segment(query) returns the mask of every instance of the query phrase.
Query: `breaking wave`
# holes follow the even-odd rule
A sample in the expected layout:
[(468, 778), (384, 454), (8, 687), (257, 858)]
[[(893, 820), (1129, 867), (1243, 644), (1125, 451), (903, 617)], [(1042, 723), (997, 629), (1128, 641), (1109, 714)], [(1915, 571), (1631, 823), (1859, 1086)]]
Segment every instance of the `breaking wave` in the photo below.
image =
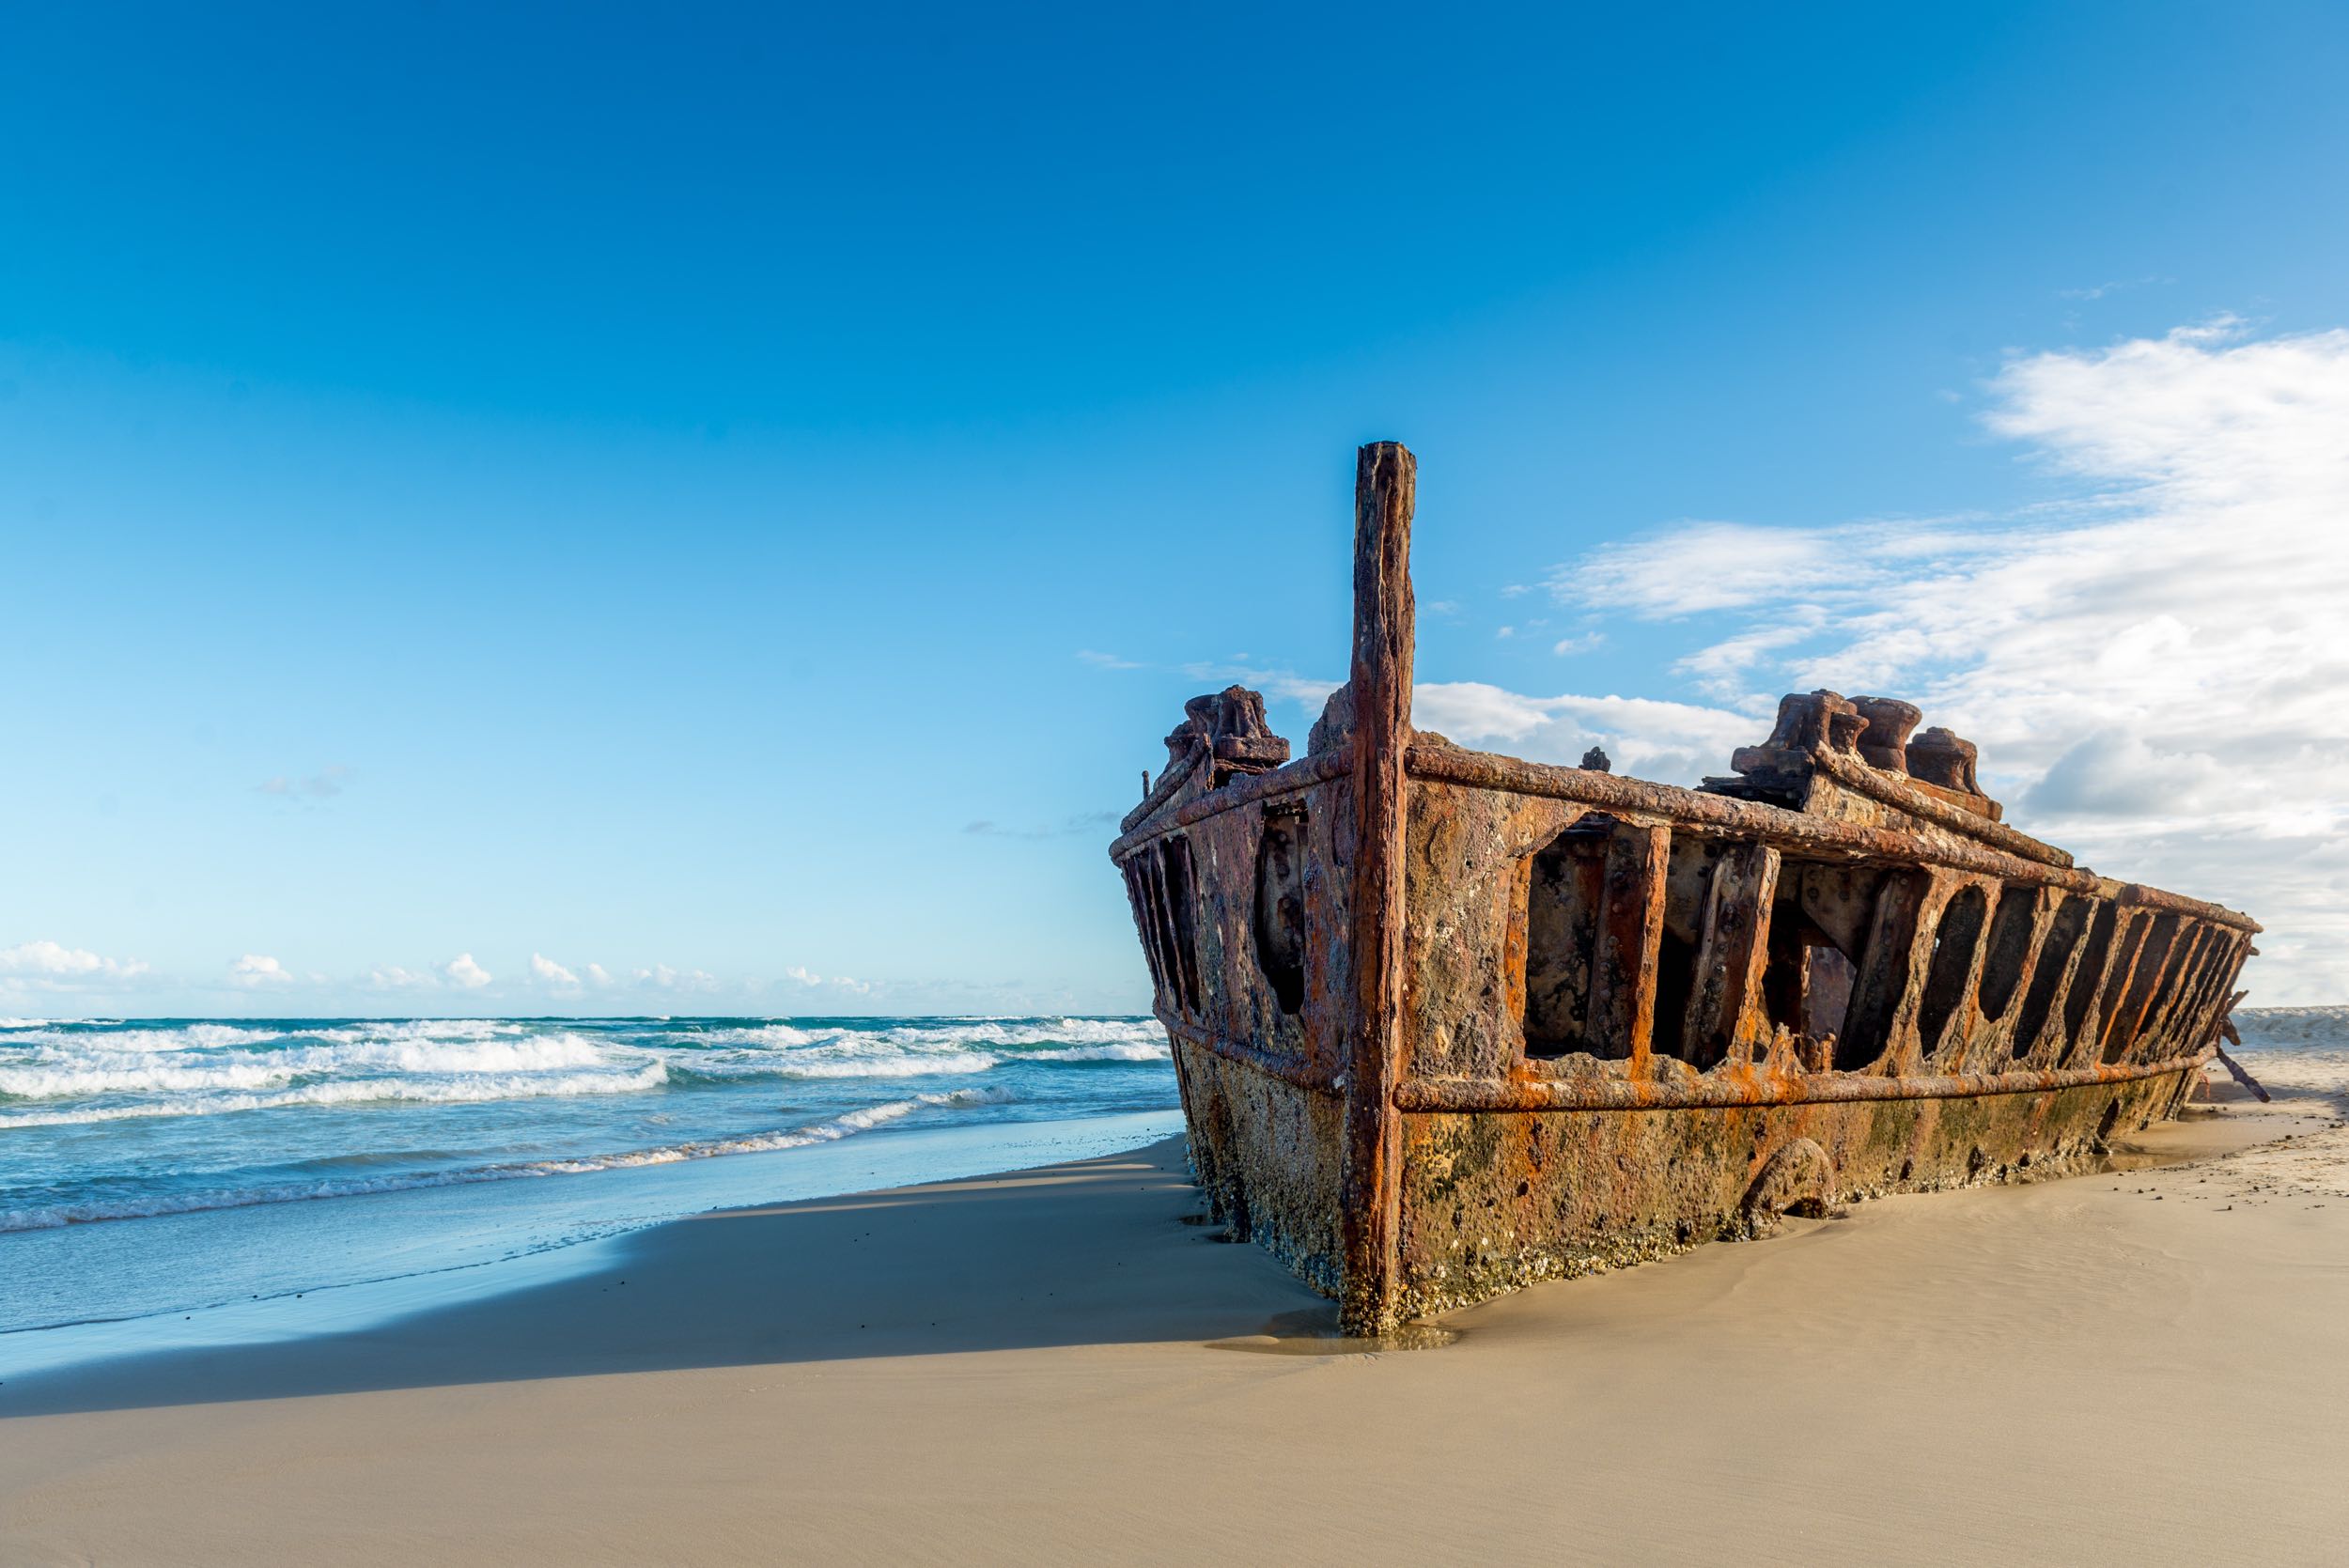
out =
[(1050, 1120), (1174, 1107), (1165, 1032), (1147, 1018), (1030, 1018), (84, 1020), (0, 1022), (0, 1230), (642, 1166), (806, 1146), (893, 1126)]
[(724, 1155), (774, 1151), (835, 1141), (888, 1124), (928, 1107), (962, 1107), (1010, 1103), (1017, 1097), (1003, 1089), (965, 1089), (947, 1093), (925, 1094), (847, 1112), (829, 1120), (795, 1129), (723, 1140), (691, 1142), (647, 1151), (544, 1163), (537, 1169), (545, 1173), (577, 1173), (590, 1171), (663, 1163)]
[[(73, 1108), (88, 1120), (393, 1100), (468, 1100), (649, 1091), (672, 1084), (754, 1079), (809, 1080), (970, 1076), (1018, 1063), (1147, 1063), (1169, 1059), (1159, 1026), (1141, 1020), (1061, 1018), (1029, 1022), (949, 1020), (882, 1024), (862, 1019), (826, 1028), (772, 1022), (703, 1029), (622, 1021), (600, 1034), (498, 1020), (412, 1020), (268, 1028), (206, 1023), (103, 1029), (39, 1024), (0, 1036), (0, 1107), (25, 1101), (101, 1101)], [(0, 1125), (28, 1125), (28, 1118), (0, 1110)]]
[(796, 1128), (612, 1154), (367, 1177), (293, 1181), (240, 1189), (183, 1191), (0, 1210), (0, 1234), (73, 1224), (498, 1181), (574, 1174), (741, 1154), (776, 1151), (837, 1141), (894, 1122), (925, 1109), (1008, 1103), (1016, 1097), (1003, 1090), (962, 1090), (917, 1096), (862, 1109)]
[(84, 1125), (102, 1122), (181, 1115), (204, 1115), (302, 1106), (353, 1106), (377, 1103), (459, 1104), (537, 1097), (630, 1094), (659, 1088), (667, 1079), (666, 1066), (657, 1062), (628, 1074), (489, 1075), (454, 1081), (422, 1081), (395, 1079), (373, 1079), (318, 1083), (270, 1094), (221, 1094), (178, 1101), (93, 1107), (51, 1111), (0, 1112), (0, 1132), (11, 1127)]
[(2247, 1068), (2269, 1088), (2336, 1096), (2349, 1101), (2349, 1005), (2238, 1009), (2232, 1017), (2243, 1040), (2242, 1059)]

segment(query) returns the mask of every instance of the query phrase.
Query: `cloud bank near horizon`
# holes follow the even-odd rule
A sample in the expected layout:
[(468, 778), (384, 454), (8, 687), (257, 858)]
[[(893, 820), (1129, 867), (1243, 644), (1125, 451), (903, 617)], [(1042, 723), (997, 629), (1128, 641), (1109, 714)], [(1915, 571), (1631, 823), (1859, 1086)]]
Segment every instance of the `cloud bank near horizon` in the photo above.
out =
[(1002, 1003), (1001, 987), (926, 979), (862, 980), (789, 964), (774, 975), (722, 977), (703, 969), (658, 963), (614, 970), (595, 961), (570, 966), (534, 950), (525, 964), (492, 970), (467, 950), (443, 961), (408, 965), (381, 963), (355, 976), (299, 970), (269, 954), (242, 953), (210, 978), (171, 974), (135, 958), (115, 958), (44, 939), (0, 949), (0, 1011), (54, 1017), (153, 1015), (173, 1010), (169, 999), (209, 994), (228, 1011), (243, 1013), (261, 1008), (288, 1016), (341, 1015), (357, 997), (383, 1011), (539, 1012), (643, 1010), (666, 1013), (698, 1001), (713, 1011), (788, 1014), (818, 1010), (854, 1011), (852, 1001), (914, 1012), (938, 996), (934, 1011), (957, 1012), (957, 1002)]

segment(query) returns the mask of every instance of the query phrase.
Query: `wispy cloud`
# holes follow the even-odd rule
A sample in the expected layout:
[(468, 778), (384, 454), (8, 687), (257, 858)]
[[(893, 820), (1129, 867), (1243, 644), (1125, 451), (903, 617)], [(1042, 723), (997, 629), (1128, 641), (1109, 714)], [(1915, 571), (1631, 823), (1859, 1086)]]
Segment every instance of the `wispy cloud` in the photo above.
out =
[(630, 978), (637, 986), (654, 990), (696, 992), (713, 990), (719, 984), (715, 975), (699, 969), (681, 970), (664, 963), (659, 963), (635, 970)]
[(340, 795), (351, 774), (351, 769), (345, 765), (328, 765), (316, 773), (303, 777), (274, 776), (255, 786), (257, 792), (271, 796), (324, 799)]
[(2174, 282), (2171, 278), (2156, 275), (2147, 275), (2135, 278), (2111, 281), (2083, 287), (2064, 288), (2057, 291), (2058, 297), (2068, 300), (2085, 302), (2096, 301), (2115, 292), (2131, 288)]
[(1244, 653), (1224, 660), (1199, 660), (1169, 665), (1131, 661), (1087, 650), (1079, 652), (1078, 658), (1099, 668), (1119, 671), (1144, 670), (1178, 673), (1210, 690), (1239, 683), (1258, 691), (1273, 702), (1291, 702), (1315, 714), (1343, 681), (1299, 675), (1292, 670), (1264, 667), (1252, 663)]
[(1413, 723), (1464, 745), (1486, 749), (1504, 747), (1532, 760), (1574, 764), (1593, 744), (1604, 747), (1618, 768), (1661, 782), (1693, 784), (1705, 773), (1724, 771), (1729, 750), (1758, 738), (1754, 719), (1745, 714), (1694, 705), (1623, 696), (1525, 696), (1483, 682), (1421, 683), (1413, 691)]
[(1883, 520), (1784, 528), (1703, 521), (1595, 551), (1548, 580), (1561, 600), (1658, 622), (1688, 620), (1696, 639), (1673, 668), (1731, 713), (1764, 715), (1778, 691), (1819, 687), (1903, 694), (1982, 745), (1985, 775), (2028, 821), (2106, 869), (2248, 907), (2271, 926), (2253, 977), (2264, 998), (2334, 1000), (2349, 995), (2349, 841), (2341, 780), (2349, 767), (2349, 331), (2254, 338), (2233, 317), (2101, 348), (2015, 354), (1987, 383), (1986, 426), (2020, 443), (2062, 493), (2014, 515)]
[(1122, 814), (1112, 810), (1098, 810), (1072, 815), (1056, 825), (1013, 826), (984, 819), (968, 822), (962, 831), (968, 834), (1027, 840), (1037, 840), (1097, 832), (1104, 826), (1113, 824), (1121, 819)]
[(1315, 715), (1343, 680), (1300, 675), (1288, 669), (1261, 667), (1243, 662), (1190, 662), (1176, 667), (1181, 673), (1206, 686), (1217, 689), (1236, 683), (1256, 691), (1274, 702), (1291, 702)]

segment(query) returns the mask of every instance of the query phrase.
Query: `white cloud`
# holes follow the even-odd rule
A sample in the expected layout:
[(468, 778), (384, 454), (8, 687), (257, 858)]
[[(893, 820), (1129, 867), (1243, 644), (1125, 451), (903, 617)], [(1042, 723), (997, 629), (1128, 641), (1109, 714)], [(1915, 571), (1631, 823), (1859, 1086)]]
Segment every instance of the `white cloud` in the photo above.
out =
[(1721, 521), (1696, 521), (1643, 540), (1603, 546), (1583, 560), (1552, 572), (1546, 584), (1560, 601), (1663, 617), (1740, 607), (1783, 597), (1789, 590), (1832, 582), (1843, 567), (1828, 539), (1816, 533)]
[(241, 986), (259, 986), (291, 982), (295, 977), (273, 956), (248, 954), (241, 956), (228, 966), (229, 976), (232, 982)]
[(2028, 830), (2052, 836), (2104, 871), (2246, 907), (2271, 928), (2249, 977), (2263, 1001), (2349, 998), (2349, 908), (2342, 906), (2349, 717), (2349, 331), (2253, 339), (2231, 318), (2151, 339), (2012, 357), (1987, 385), (1989, 427), (2021, 442), (2062, 493), (2015, 516), (1772, 528), (1703, 522), (1596, 552), (1548, 580), (1563, 601), (1654, 619), (1703, 616), (1675, 671), (1730, 709), (1764, 716), (1778, 692), (1817, 687), (1903, 694), (1982, 746), (1984, 775)]
[(428, 988), (438, 984), (437, 978), (428, 973), (411, 970), (396, 965), (377, 965), (370, 970), (369, 985), (380, 989), (408, 989)]
[(586, 967), (586, 973), (589, 983), (598, 987), (608, 987), (617, 983), (600, 964), (591, 962)]
[(1717, 698), (1749, 707), (1758, 706), (1759, 693), (1750, 689), (1752, 676), (1774, 650), (1794, 645), (1817, 633), (1825, 618), (1814, 606), (1795, 606), (1786, 611), (1777, 624), (1756, 627), (1703, 648), (1677, 660), (1674, 670), (1694, 679), (1701, 690)]
[(1221, 662), (1200, 661), (1176, 666), (1182, 673), (1205, 686), (1219, 688), (1236, 683), (1256, 690), (1272, 702), (1292, 702), (1316, 717), (1330, 696), (1344, 681), (1302, 676), (1290, 670), (1255, 667), (1242, 661)]
[(1642, 698), (1579, 696), (1528, 697), (1480, 682), (1420, 683), (1414, 689), (1413, 722), (1417, 728), (1433, 730), (1460, 744), (1482, 749), (1505, 748), (1531, 760), (1575, 764), (1593, 744), (1606, 750), (1615, 769), (1659, 782), (1692, 784), (1708, 772), (1725, 772), (1729, 750), (1759, 738), (1754, 719), (1747, 715), (1704, 706)]
[(1254, 667), (1246, 654), (1237, 654), (1227, 660), (1197, 660), (1171, 666), (1143, 664), (1084, 649), (1077, 657), (1099, 668), (1118, 670), (1174, 670), (1199, 683), (1202, 690), (1216, 689), (1236, 683), (1253, 689), (1273, 702), (1291, 702), (1317, 716), (1325, 702), (1343, 681), (1298, 675), (1293, 670)]
[(530, 960), (531, 973), (536, 980), (562, 988), (577, 988), (580, 983), (576, 974), (567, 967), (534, 951)]
[(466, 988), (476, 988), (489, 985), (493, 977), (476, 962), (469, 953), (463, 953), (442, 966), (440, 973), (451, 984)]
[(2062, 288), (2057, 291), (2058, 297), (2068, 300), (2088, 302), (2095, 301), (2121, 290), (2151, 285), (2173, 282), (2173, 279), (2157, 275), (2147, 275), (2130, 279), (2117, 280), (2082, 287)]
[(716, 988), (718, 983), (715, 976), (702, 970), (681, 970), (666, 964), (657, 964), (649, 968), (641, 968), (635, 970), (631, 978), (641, 987), (663, 990), (705, 991)]
[(1052, 825), (1012, 826), (988, 819), (973, 820), (965, 825), (963, 831), (974, 835), (1033, 840), (1096, 833), (1119, 820), (1122, 814), (1116, 810), (1102, 809), (1072, 815)]
[(870, 994), (875, 988), (874, 983), (863, 982), (848, 976), (826, 977), (802, 966), (794, 965), (786, 968), (784, 972), (786, 977), (807, 987), (827, 986), (859, 995)]
[(145, 972), (148, 966), (138, 960), (117, 961), (83, 949), (69, 948), (52, 939), (39, 939), (0, 950), (0, 975), (23, 976), (48, 983), (77, 983), (125, 978)]

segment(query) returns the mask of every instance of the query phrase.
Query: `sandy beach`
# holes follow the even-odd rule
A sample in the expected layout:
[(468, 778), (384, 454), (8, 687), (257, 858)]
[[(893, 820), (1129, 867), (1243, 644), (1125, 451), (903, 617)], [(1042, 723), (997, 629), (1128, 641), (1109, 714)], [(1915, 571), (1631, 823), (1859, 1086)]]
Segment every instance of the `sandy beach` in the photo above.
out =
[(2139, 1137), (2144, 1158), (2194, 1163), (1870, 1203), (1758, 1243), (1719, 1245), (1618, 1274), (1546, 1285), (1442, 1320), (1452, 1343), (1377, 1352), (1319, 1337), (1328, 1310), (1253, 1246), (1220, 1245), (1197, 1217), (1178, 1142), (1019, 1174), (705, 1216), (622, 1238), (594, 1272), (345, 1334), (9, 1378), (0, 1389), (0, 1558), (11, 1562), (1380, 1561), (1555, 1558), (1610, 1561), (2333, 1562), (2349, 1522), (2336, 1438), (2349, 1393), (2339, 1327), (2349, 1318), (2349, 1133), (2331, 1100), (2302, 1098), (2263, 1110), (2243, 1100)]

